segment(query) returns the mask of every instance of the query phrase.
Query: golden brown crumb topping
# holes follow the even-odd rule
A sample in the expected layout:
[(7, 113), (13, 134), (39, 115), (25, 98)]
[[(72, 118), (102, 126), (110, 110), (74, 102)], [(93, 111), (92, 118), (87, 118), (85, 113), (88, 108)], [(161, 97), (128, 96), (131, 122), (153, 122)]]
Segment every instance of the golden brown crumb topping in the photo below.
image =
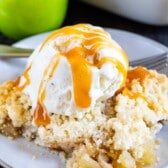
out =
[(157, 161), (156, 150), (158, 143), (155, 139), (155, 135), (162, 127), (160, 121), (168, 119), (168, 79), (166, 76), (159, 74), (155, 71), (150, 71), (142, 67), (135, 68), (131, 68), (128, 74), (128, 79), (124, 88), (114, 96), (101, 104), (97, 104), (97, 107), (92, 111), (88, 113), (82, 118), (77, 118), (61, 115), (51, 114), (50, 116), (51, 122), (46, 126), (41, 126), (35, 127), (32, 122), (31, 103), (28, 96), (24, 94), (15, 88), (15, 82), (7, 82), (0, 86), (0, 132), (8, 136), (16, 137), (21, 134), (30, 139), (35, 139), (35, 143), (51, 148), (63, 150), (71, 156), (67, 162), (67, 167), (70, 168), (119, 168), (136, 168), (153, 164)]

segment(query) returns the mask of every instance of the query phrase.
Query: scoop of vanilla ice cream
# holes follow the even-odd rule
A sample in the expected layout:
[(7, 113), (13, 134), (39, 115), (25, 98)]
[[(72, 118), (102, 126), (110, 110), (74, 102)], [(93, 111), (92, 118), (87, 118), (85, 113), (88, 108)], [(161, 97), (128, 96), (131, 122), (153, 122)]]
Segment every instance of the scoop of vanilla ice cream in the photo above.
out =
[[(125, 80), (128, 66), (128, 62), (126, 54), (116, 42), (111, 39), (110, 35), (101, 28), (86, 24), (77, 24), (79, 25), (70, 26), (63, 28), (54, 32), (45, 40), (41, 46), (36, 49), (29, 59), (27, 66), (21, 78), (19, 86), (23, 91), (25, 93), (29, 95), (32, 102), (32, 106), (33, 112), (43, 108), (49, 115), (50, 113), (65, 115), (78, 117), (82, 117), (85, 113), (90, 111), (100, 102), (110, 97), (121, 87)], [(37, 104), (41, 104), (41, 106), (37, 108)]]

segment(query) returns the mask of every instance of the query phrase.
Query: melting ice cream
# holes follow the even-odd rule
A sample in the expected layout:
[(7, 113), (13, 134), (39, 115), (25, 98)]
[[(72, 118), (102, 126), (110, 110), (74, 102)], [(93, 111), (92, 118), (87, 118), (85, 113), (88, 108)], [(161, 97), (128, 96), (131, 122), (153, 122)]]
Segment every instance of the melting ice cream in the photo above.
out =
[(29, 95), (32, 103), (35, 123), (41, 125), (47, 125), (50, 120), (47, 114), (52, 113), (70, 116), (82, 117), (85, 113), (90, 111), (98, 103), (112, 96), (116, 90), (120, 88), (125, 81), (128, 67), (128, 62), (126, 54), (118, 44), (114, 41), (112, 39), (109, 34), (99, 27), (97, 27), (87, 24), (80, 24), (73, 26), (68, 26), (54, 32), (45, 40), (39, 48), (37, 48), (29, 59), (27, 67), (20, 81), (19, 88)]

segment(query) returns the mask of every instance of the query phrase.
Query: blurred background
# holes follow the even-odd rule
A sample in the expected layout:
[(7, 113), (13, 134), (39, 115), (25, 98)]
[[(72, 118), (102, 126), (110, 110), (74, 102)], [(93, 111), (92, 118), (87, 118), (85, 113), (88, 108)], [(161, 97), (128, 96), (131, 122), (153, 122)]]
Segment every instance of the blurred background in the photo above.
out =
[[(149, 3), (143, 4), (146, 0), (142, 0), (136, 7), (132, 0), (125, 0), (129, 8), (128, 8), (120, 4), (125, 2), (118, 0), (89, 0), (69, 0), (68, 4), (66, 4), (68, 8), (63, 8), (65, 14), (65, 18), (63, 15), (63, 19), (60, 24), (55, 25), (54, 29), (61, 26), (72, 25), (78, 23), (89, 23), (100, 26), (104, 27), (108, 27), (116, 29), (124, 30), (136, 33), (147, 37), (157, 41), (167, 46), (168, 46), (168, 0), (159, 0), (163, 3), (158, 5), (158, 0), (147, 0), (156, 6), (151, 7)], [(7, 35), (0, 34), (0, 43), (5, 44), (11, 44), (19, 40), (17, 39), (13, 39)], [(57, 12), (58, 13), (62, 12), (60, 6)], [(152, 10), (149, 10), (143, 6), (147, 6)], [(107, 5), (109, 4), (103, 5), (106, 3), (110, 3), (113, 2), (113, 4)], [(138, 16), (134, 15), (134, 13), (138, 13)], [(2, 23), (0, 19), (0, 29)], [(131, 11), (132, 7), (135, 10)], [(153, 14), (149, 13), (153, 11)], [(3, 5), (0, 5), (0, 9), (1, 7)], [(83, 2), (85, 1), (90, 3)], [(144, 9), (145, 11), (141, 11)], [(109, 9), (114, 8), (111, 10)], [(148, 16), (153, 15), (150, 17)]]

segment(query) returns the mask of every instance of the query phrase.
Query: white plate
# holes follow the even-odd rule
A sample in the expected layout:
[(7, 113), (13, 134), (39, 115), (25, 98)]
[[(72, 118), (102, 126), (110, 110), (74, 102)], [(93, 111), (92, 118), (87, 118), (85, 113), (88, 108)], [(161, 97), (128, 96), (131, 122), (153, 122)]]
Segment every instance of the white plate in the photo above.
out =
[[(37, 147), (33, 142), (28, 142), (21, 138), (13, 141), (1, 135), (0, 136), (0, 163), (6, 167), (21, 168), (51, 168), (59, 168), (64, 167), (58, 156), (55, 152), (52, 152), (47, 149), (41, 147)], [(145, 57), (149, 56), (156, 55), (163, 53), (168, 50), (166, 47), (154, 41), (135, 34), (123, 31), (111, 29), (107, 29), (112, 36), (125, 50), (129, 56), (129, 60), (134, 60)], [(0, 83), (7, 80), (12, 79), (21, 74), (24, 68), (26, 63), (26, 59), (5, 59), (0, 61)], [(161, 145), (158, 151), (158, 155), (160, 156), (160, 161), (158, 165), (151, 168), (164, 168), (168, 167), (168, 126), (164, 126), (162, 130), (158, 135), (158, 137), (161, 141)], [(37, 35), (23, 40), (19, 42), (14, 44), (14, 45), (18, 47), (29, 48), (34, 48), (38, 46), (46, 37), (49, 33), (42, 33), (44, 34)]]

